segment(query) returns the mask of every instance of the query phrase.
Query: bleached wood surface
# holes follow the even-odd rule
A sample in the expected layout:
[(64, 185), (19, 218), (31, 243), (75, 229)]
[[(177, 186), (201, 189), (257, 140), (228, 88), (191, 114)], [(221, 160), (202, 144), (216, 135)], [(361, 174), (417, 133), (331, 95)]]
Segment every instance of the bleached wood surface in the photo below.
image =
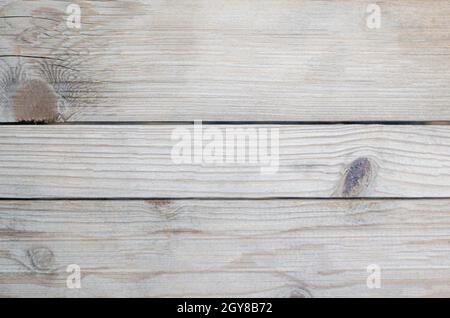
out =
[[(358, 0), (338, 1), (286, 0), (216, 0), (76, 1), (81, 7), (81, 29), (68, 29), (65, 22), (67, 1), (9, 1), (1, 0), (0, 5), (0, 73), (3, 84), (0, 90), (0, 121), (191, 121), (197, 119), (213, 121), (253, 121), (257, 120), (320, 121), (407, 121), (450, 120), (450, 18), (450, 2), (446, 0), (405, 0), (377, 2), (381, 9), (381, 29), (369, 29), (366, 24), (368, 5), (374, 1)], [(22, 70), (21, 75), (12, 75), (18, 68)]]
[(192, 125), (57, 125), (25, 126), (17, 125), (0, 127), (0, 196), (6, 198), (178, 198), (241, 197), (251, 198), (284, 197), (324, 197), (400, 197), (405, 198), (450, 197), (450, 128), (446, 126), (418, 126), (314, 125), (310, 126), (244, 125), (203, 125), (204, 130), (213, 127), (225, 134), (227, 128), (279, 129), (279, 172), (272, 174), (262, 174), (260, 164), (242, 164), (236, 163), (219, 165), (203, 163), (176, 164), (172, 159), (171, 153), (178, 141), (170, 139), (175, 128), (184, 128), (193, 133)]
[[(30, 1), (0, 0), (0, 297), (263, 297), (450, 297), (450, 126), (444, 124), (450, 121), (450, 0), (402, 0), (377, 2), (381, 10), (381, 29), (369, 29), (366, 24), (368, 0), (208, 0)], [(170, 154), (177, 142), (170, 138), (176, 128), (190, 129), (193, 120), (220, 122), (203, 128), (214, 128), (223, 134), (227, 128), (277, 128), (280, 132), (279, 171), (273, 175), (261, 174), (261, 164), (176, 164)], [(79, 264), (82, 272), (82, 289), (66, 288), (67, 265)], [(73, 2), (81, 6), (81, 30), (67, 28), (66, 7)], [(374, 264), (381, 268), (381, 289), (367, 289), (367, 266)], [(73, 122), (69, 125), (3, 125), (12, 122)], [(436, 125), (387, 125), (387, 121), (432, 122)], [(261, 120), (283, 125), (250, 125)], [(386, 125), (353, 125), (375, 121)], [(311, 121), (334, 125), (305, 125)], [(223, 125), (234, 120), (242, 125)]]
[[(165, 200), (155, 201), (0, 201), (0, 296), (50, 296), (69, 297), (96, 296), (225, 297), (297, 297), (352, 296), (357, 297), (450, 296), (450, 200), (284, 200), (230, 201)], [(66, 267), (74, 263), (81, 267), (81, 289), (66, 289)], [(366, 283), (368, 265), (377, 264), (381, 270), (381, 289), (368, 289)]]

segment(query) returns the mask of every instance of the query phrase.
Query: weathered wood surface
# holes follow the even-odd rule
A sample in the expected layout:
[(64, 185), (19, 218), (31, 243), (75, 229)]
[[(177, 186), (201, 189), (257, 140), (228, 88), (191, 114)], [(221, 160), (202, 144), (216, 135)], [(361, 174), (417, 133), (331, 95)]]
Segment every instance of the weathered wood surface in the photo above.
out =
[[(246, 297), (251, 296), (292, 297), (354, 296), (359, 297), (450, 296), (450, 200), (271, 200), (243, 201), (168, 200), (162, 201), (0, 201), (0, 296), (59, 296), (70, 297), (93, 296), (135, 296)], [(81, 289), (66, 289), (67, 265), (76, 264), (81, 268)], [(368, 265), (378, 265), (381, 271), (381, 289), (369, 289), (366, 284)]]
[(0, 121), (180, 121), (205, 120), (252, 121), (256, 120), (327, 121), (450, 120), (450, 0), (403, 0), (378, 2), (381, 9), (381, 29), (369, 29), (366, 24), (368, 1), (257, 0), (119, 1), (74, 1), (81, 5), (81, 29), (68, 29), (65, 22), (66, 1), (10, 1), (0, 0)]
[[(0, 0), (0, 293), (0, 297), (84, 297), (95, 296), (156, 297), (322, 297), (326, 296), (391, 297), (405, 296), (450, 297), (450, 126), (382, 125), (226, 125), (222, 122), (291, 122), (450, 121), (450, 0), (405, 0), (377, 2), (381, 9), (381, 29), (369, 29), (366, 24), (368, 1), (258, 0), (155, 0), (73, 1), (81, 6), (81, 29), (68, 29), (65, 19), (69, 1), (44, 0), (36, 1)], [(261, 173), (267, 162), (215, 164), (202, 162), (177, 164), (170, 155), (178, 141), (170, 139), (176, 129), (194, 129), (184, 121), (219, 121), (223, 124), (209, 125), (225, 137), (226, 129), (279, 129), (279, 169), (274, 175)], [(82, 272), (82, 289), (68, 289), (66, 267), (78, 263)], [(381, 289), (367, 288), (367, 266), (375, 264), (381, 269)], [(1, 125), (10, 122), (73, 122), (73, 125)], [(260, 147), (247, 144), (244, 151), (253, 150)]]
[(179, 164), (173, 161), (171, 154), (178, 141), (170, 139), (175, 128), (186, 128), (185, 135), (193, 134), (192, 126), (188, 125), (16, 125), (3, 127), (0, 131), (0, 198), (128, 198), (169, 198), (244, 197), (248, 198), (277, 197), (390, 197), (415, 198), (438, 197), (450, 197), (450, 126), (324, 125), (281, 125), (203, 125), (203, 129), (215, 128), (225, 136), (226, 128), (257, 129), (262, 128), (279, 129), (279, 168), (275, 174), (263, 174), (261, 168), (267, 164), (236, 163), (222, 164), (194, 163), (193, 153), (191, 163)]

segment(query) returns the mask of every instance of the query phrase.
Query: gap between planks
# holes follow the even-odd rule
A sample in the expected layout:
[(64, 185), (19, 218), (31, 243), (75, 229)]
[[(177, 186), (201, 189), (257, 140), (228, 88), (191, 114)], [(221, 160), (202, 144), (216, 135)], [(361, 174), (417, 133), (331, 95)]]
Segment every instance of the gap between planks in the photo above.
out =
[(276, 201), (280, 200), (293, 201), (297, 200), (308, 201), (315, 201), (319, 200), (328, 201), (363, 201), (367, 200), (376, 201), (384, 201), (388, 200), (403, 201), (414, 201), (427, 200), (429, 201), (450, 200), (450, 197), (409, 197), (405, 198), (399, 197), (366, 197), (344, 198), (332, 197), (328, 198), (316, 197), (226, 197), (222, 198), (218, 197), (40, 197), (42, 198), (36, 197), (31, 198), (29, 197), (19, 197), (11, 199), (11, 198), (0, 197), (0, 201), (41, 201), (47, 202), (58, 201), (113, 201), (163, 201), (167, 200), (176, 201), (253, 201)]
[[(450, 121), (344, 121), (346, 122), (338, 121), (267, 121), (226, 121), (202, 121), (202, 124), (207, 125), (276, 125), (281, 126), (285, 125), (292, 126), (297, 126), (336, 125), (366, 125), (407, 126), (446, 126), (450, 125)], [(152, 125), (156, 126), (161, 125), (191, 125), (195, 123), (195, 121), (96, 121), (69, 121), (67, 122), (53, 122), (49, 123), (39, 122), (0, 122), (0, 126), (42, 126), (40, 125), (51, 126), (78, 125), (82, 126), (86, 125), (111, 126), (117, 125), (118, 126), (125, 125), (129, 126), (138, 125), (146, 126), (147, 125)]]

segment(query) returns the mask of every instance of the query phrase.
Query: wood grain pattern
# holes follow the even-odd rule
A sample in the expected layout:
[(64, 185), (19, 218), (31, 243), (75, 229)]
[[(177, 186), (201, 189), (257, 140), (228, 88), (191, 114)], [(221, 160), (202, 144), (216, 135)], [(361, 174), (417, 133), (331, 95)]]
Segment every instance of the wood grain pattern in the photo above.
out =
[(381, 29), (371, 30), (366, 26), (368, 0), (330, 1), (292, 0), (199, 0), (177, 1), (162, 0), (78, 1), (82, 11), (82, 29), (68, 29), (65, 23), (65, 9), (69, 2), (45, 0), (41, 1), (0, 1), (0, 122), (31, 121), (191, 121), (197, 119), (208, 121), (224, 120), (229, 121), (413, 121), (450, 120), (450, 37), (450, 2), (446, 0), (405, 0), (377, 2), (381, 8)]
[(214, 128), (224, 133), (228, 128), (279, 129), (279, 172), (272, 174), (262, 174), (260, 164), (241, 163), (225, 164), (189, 163), (177, 164), (172, 160), (171, 151), (178, 142), (170, 139), (175, 128), (184, 128), (186, 135), (192, 134), (192, 125), (53, 125), (29, 126), (15, 125), (2, 127), (0, 131), (0, 196), (6, 198), (129, 198), (181, 198), (230, 197), (250, 198), (275, 197), (317, 198), (342, 197), (402, 197), (407, 198), (450, 197), (450, 126), (327, 125), (298, 126), (276, 125), (203, 125), (204, 129)]
[[(232, 201), (163, 200), (154, 201), (0, 201), (0, 296), (17, 297), (83, 297), (87, 296), (132, 297), (156, 296), (161, 297), (331, 297), (397, 297), (401, 296), (450, 297), (450, 200), (444, 200), (288, 200)], [(81, 289), (66, 289), (66, 267), (71, 264), (79, 264), (82, 273)], [(381, 289), (370, 289), (366, 287), (367, 265), (376, 264), (381, 268)]]
[[(371, 29), (366, 25), (368, 0), (120, 0), (116, 1), (0, 0), (0, 297), (444, 297), (450, 297), (450, 128), (450, 59), (450, 0), (415, 0), (377, 1), (381, 9), (381, 29)], [(243, 163), (207, 163), (192, 153), (191, 162), (176, 163), (172, 154), (179, 141), (172, 138), (175, 131), (197, 144), (191, 123), (197, 119), (217, 123), (202, 126), (224, 138), (228, 129), (241, 130), (246, 137)], [(273, 174), (262, 173), (268, 162), (261, 163), (261, 144), (274, 145), (260, 130), (279, 131), (279, 165)], [(81, 29), (69, 29), (66, 23), (66, 7), (73, 2), (81, 6)], [(67, 265), (79, 264), (82, 274), (82, 289), (71, 289), (66, 287)], [(381, 289), (367, 288), (368, 266), (375, 264), (381, 269)], [(249, 144), (253, 132), (258, 131), (259, 144)], [(6, 125), (6, 123), (51, 123), (52, 125)], [(431, 122), (435, 125), (397, 125), (401, 123)], [(226, 139), (220, 140), (222, 148), (226, 157)], [(251, 150), (258, 160), (249, 164)], [(205, 136), (203, 146), (212, 145)], [(357, 125), (378, 122), (386, 125)]]

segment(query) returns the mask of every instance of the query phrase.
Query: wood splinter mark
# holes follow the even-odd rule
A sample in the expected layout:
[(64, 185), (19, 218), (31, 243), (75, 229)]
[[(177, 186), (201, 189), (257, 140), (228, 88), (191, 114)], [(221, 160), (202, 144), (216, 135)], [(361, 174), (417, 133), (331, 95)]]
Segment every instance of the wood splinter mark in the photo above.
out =
[(26, 81), (19, 86), (11, 98), (16, 118), (20, 122), (39, 122), (48, 123), (55, 122), (58, 118), (58, 97), (51, 85), (43, 81), (36, 79)]
[(156, 210), (164, 220), (173, 220), (177, 218), (178, 212), (181, 208), (181, 206), (173, 206), (171, 200), (163, 199), (160, 199), (156, 200), (148, 200), (147, 203), (148, 203), (152, 206), (152, 210)]
[(370, 184), (373, 182), (375, 174), (375, 166), (370, 159), (365, 157), (361, 157), (353, 161), (345, 170), (344, 175), (338, 188), (336, 195), (338, 196), (351, 198), (352, 197), (357, 197), (366, 192)]
[(146, 201), (148, 202), (156, 208), (159, 208), (167, 206), (171, 204), (171, 201), (166, 199), (160, 199), (156, 200), (150, 200)]

